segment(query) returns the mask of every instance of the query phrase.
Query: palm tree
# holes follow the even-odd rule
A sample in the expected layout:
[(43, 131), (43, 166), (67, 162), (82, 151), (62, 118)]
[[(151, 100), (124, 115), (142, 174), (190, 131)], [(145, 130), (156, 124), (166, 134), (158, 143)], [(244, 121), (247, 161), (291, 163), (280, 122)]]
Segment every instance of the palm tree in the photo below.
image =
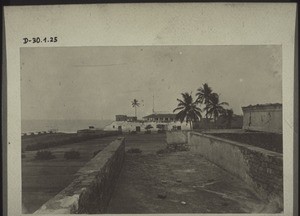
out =
[(217, 94), (213, 92), (212, 88), (207, 85), (209, 84), (205, 83), (201, 86), (203, 87), (198, 88), (197, 91), (196, 95), (197, 97), (197, 103), (202, 104), (206, 105), (205, 106), (206, 114), (205, 112), (206, 128), (208, 125), (208, 111), (207, 107), (210, 102), (212, 97), (217, 97)]
[(226, 109), (222, 106), (227, 105), (227, 106), (230, 105), (226, 102), (220, 102), (219, 99), (219, 95), (215, 93), (211, 95), (210, 100), (204, 109), (206, 110), (206, 114), (212, 116), (213, 116), (214, 120), (215, 123), (220, 114), (224, 114), (226, 110), (224, 110)]
[(187, 124), (188, 123), (190, 124), (190, 128), (193, 129), (192, 122), (195, 121), (196, 121), (202, 118), (201, 111), (202, 110), (198, 107), (197, 106), (198, 102), (197, 101), (193, 101), (192, 95), (188, 93), (181, 93), (183, 99), (177, 99), (178, 103), (177, 108), (174, 109), (173, 112), (180, 110), (177, 114), (175, 118), (177, 119), (175, 120), (180, 120), (181, 124), (185, 119)]
[(201, 103), (206, 104), (210, 101), (211, 96), (213, 93), (212, 88), (207, 85), (209, 84), (205, 83), (201, 86), (203, 87), (198, 88), (197, 91), (196, 95), (197, 97), (197, 102)]
[(137, 117), (137, 106), (138, 108), (140, 104), (137, 99), (135, 99), (130, 103), (132, 103), (132, 107), (136, 108), (135, 109), (135, 117)]

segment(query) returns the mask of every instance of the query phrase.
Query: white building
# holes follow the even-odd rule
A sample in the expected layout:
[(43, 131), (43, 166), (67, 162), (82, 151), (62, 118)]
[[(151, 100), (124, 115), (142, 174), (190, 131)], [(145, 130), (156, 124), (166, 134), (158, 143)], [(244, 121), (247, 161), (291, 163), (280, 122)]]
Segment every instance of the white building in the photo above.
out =
[(108, 125), (103, 129), (106, 131), (115, 131), (130, 132), (134, 131), (139, 132), (144, 132), (148, 130), (155, 132), (159, 131), (174, 130), (190, 130), (190, 125), (185, 122), (181, 123), (181, 122), (175, 120), (175, 118), (176, 114), (151, 114), (151, 115), (143, 117), (143, 121), (138, 120), (134, 121), (119, 121), (117, 117), (117, 120)]

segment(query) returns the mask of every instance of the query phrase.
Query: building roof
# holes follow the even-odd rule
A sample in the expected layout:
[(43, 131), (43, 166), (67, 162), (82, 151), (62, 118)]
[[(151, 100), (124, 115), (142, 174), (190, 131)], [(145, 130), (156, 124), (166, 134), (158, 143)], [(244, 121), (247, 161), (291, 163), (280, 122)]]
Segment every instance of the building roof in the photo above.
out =
[(143, 117), (144, 118), (175, 118), (176, 116), (176, 114), (170, 114), (172, 113), (166, 114), (154, 113), (156, 114), (151, 114), (147, 116)]
[(253, 108), (281, 108), (282, 106), (282, 104), (280, 103), (265, 103), (267, 104), (262, 104), (250, 105), (243, 107), (242, 108), (242, 109)]

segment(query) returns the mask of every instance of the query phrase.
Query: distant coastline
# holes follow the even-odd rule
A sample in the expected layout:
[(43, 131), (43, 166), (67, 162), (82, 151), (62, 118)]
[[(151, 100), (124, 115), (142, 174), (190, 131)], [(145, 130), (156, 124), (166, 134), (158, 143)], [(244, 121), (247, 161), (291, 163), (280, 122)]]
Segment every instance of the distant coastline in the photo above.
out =
[(21, 132), (23, 133), (40, 132), (44, 131), (48, 132), (50, 130), (57, 130), (57, 132), (72, 133), (76, 133), (78, 129), (79, 130), (88, 128), (89, 126), (93, 126), (98, 129), (103, 129), (106, 125), (110, 124), (114, 121), (112, 120), (21, 120)]

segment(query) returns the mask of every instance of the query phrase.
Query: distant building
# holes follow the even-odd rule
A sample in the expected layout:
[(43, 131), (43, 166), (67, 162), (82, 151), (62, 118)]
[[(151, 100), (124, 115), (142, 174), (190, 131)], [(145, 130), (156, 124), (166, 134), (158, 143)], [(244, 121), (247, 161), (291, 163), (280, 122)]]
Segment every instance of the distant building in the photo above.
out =
[(115, 118), (116, 116), (116, 121), (126, 121), (127, 119), (127, 115), (116, 115)]
[(103, 129), (106, 131), (116, 131), (129, 132), (136, 131), (134, 132), (155, 131), (178, 130), (190, 130), (190, 125), (185, 122), (181, 123), (181, 122), (175, 120), (176, 114), (171, 114), (165, 113), (167, 114), (159, 113), (156, 113), (143, 117), (143, 120), (139, 120), (135, 117), (132, 117), (124, 115), (116, 115), (116, 121), (115, 121), (108, 125)]
[(137, 117), (133, 116), (127, 116), (127, 121), (132, 122), (137, 121)]
[(147, 116), (143, 117), (144, 120), (150, 122), (174, 122), (176, 121), (175, 116), (176, 118), (176, 114), (166, 114), (155, 113), (151, 114)]
[(277, 133), (282, 133), (282, 104), (276, 103), (272, 104), (263, 104), (251, 105), (244, 107), (242, 107), (243, 113), (243, 129), (248, 130)]
[(116, 121), (131, 121), (129, 122), (137, 121), (137, 117), (133, 116), (121, 115), (116, 115)]

